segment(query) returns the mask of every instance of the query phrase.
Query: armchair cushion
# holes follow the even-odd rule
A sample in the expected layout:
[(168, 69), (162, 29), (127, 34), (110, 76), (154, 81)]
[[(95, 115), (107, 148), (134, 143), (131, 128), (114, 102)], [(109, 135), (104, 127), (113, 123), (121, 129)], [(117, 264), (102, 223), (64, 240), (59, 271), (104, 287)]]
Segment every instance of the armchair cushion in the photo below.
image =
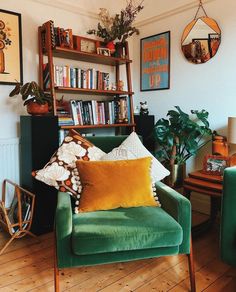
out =
[(121, 208), (113, 210), (82, 213), (73, 216), (72, 231), (72, 250), (77, 255), (86, 255), (122, 251), (141, 250), (162, 247), (174, 247), (180, 245), (183, 239), (183, 234), (181, 226), (167, 213), (163, 209), (156, 207), (138, 207), (134, 208), (129, 208), (125, 209)]

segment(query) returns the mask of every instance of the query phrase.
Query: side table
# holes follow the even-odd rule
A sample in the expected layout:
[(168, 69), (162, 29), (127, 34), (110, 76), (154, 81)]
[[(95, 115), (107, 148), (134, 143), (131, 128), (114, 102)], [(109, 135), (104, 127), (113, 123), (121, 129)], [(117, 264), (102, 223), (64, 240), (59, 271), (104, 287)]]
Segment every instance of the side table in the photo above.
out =
[(215, 221), (218, 209), (219, 201), (222, 195), (223, 185), (223, 177), (214, 175), (205, 174), (200, 170), (190, 173), (189, 172), (189, 177), (184, 180), (183, 189), (183, 193), (189, 200), (191, 196), (191, 192), (195, 192), (210, 196), (211, 204), (210, 216), (208, 220), (192, 228), (192, 232), (193, 236), (198, 235), (208, 230), (212, 226)]

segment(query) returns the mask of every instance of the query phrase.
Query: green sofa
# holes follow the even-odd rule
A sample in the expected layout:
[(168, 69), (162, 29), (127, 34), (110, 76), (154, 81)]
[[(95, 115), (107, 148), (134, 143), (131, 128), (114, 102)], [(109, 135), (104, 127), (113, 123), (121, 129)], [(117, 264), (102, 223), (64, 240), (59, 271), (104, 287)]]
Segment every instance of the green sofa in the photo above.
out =
[[(191, 208), (189, 200), (165, 185), (161, 182), (156, 182), (157, 191), (161, 204), (161, 208), (157, 207), (141, 207), (125, 209), (121, 208), (113, 210), (73, 214), (73, 200), (68, 193), (59, 192), (55, 220), (56, 249), (55, 260), (55, 291), (59, 291), (59, 269), (71, 267), (76, 267), (128, 261), (149, 258), (171, 255), (182, 254), (187, 254), (189, 259), (191, 286), (191, 290), (195, 292), (195, 287), (193, 261), (191, 250)], [(108, 152), (119, 145), (127, 136), (107, 136), (105, 137), (91, 137), (89, 140), (104, 151)]]
[(236, 167), (232, 167), (225, 169), (224, 173), (223, 186), (223, 190), (221, 216), (221, 229), (220, 244), (221, 256), (222, 260), (231, 265), (236, 266), (236, 207)]

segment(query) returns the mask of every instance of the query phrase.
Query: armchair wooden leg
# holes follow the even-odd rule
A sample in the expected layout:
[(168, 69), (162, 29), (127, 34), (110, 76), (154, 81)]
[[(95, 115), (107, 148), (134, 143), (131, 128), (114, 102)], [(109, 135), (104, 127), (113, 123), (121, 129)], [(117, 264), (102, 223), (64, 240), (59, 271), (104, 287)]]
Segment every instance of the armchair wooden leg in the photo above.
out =
[(56, 244), (56, 235), (55, 235), (54, 256), (54, 288), (55, 292), (59, 292), (59, 272), (57, 259)]
[(188, 257), (189, 270), (190, 278), (191, 292), (196, 292), (195, 274), (194, 261), (193, 257), (192, 242), (192, 238), (190, 241), (190, 254), (187, 255)]

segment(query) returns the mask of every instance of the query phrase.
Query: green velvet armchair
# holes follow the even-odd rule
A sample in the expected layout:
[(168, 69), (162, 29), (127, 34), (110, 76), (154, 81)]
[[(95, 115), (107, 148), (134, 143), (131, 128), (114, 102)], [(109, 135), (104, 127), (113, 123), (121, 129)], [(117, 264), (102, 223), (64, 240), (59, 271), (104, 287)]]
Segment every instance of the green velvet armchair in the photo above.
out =
[[(59, 192), (55, 220), (56, 249), (55, 256), (55, 291), (59, 292), (59, 269), (71, 267), (76, 267), (128, 261), (141, 259), (180, 254), (184, 254), (188, 255), (190, 275), (191, 291), (195, 291), (195, 285), (194, 270), (191, 243), (191, 206), (189, 200), (184, 197), (172, 189), (160, 182), (155, 183), (162, 207), (140, 207), (123, 209), (123, 208), (105, 211), (100, 211), (76, 214), (72, 212), (72, 202), (69, 194)], [(119, 146), (126, 136), (107, 136), (105, 137), (96, 137), (90, 138), (90, 141), (107, 153), (115, 147)]]
[(231, 265), (236, 266), (236, 210), (235, 212), (236, 206), (236, 167), (232, 167), (225, 169), (224, 173), (223, 186), (223, 190), (221, 212), (221, 229), (220, 244), (221, 256), (222, 260)]

